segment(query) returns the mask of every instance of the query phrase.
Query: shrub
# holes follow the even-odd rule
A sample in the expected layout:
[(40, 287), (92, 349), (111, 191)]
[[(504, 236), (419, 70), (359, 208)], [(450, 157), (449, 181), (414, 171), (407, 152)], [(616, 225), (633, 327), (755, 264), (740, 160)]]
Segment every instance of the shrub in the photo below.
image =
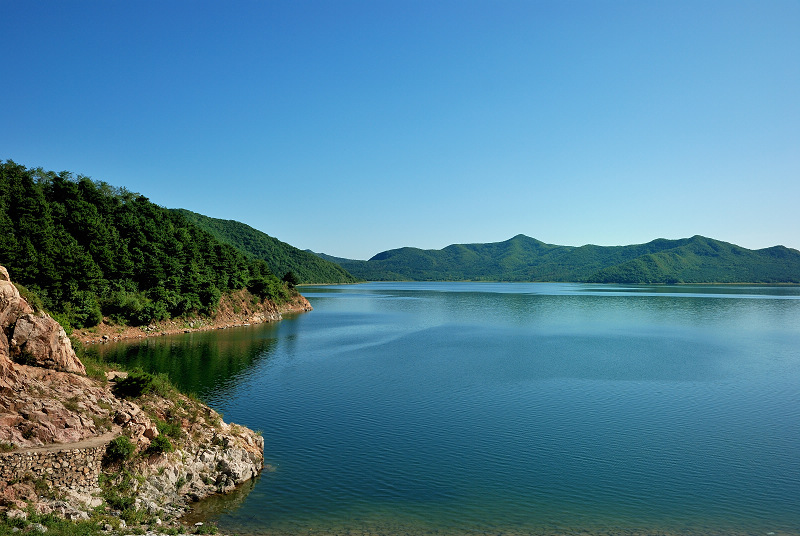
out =
[(156, 421), (156, 425), (160, 435), (161, 434), (176, 439), (180, 439), (182, 435), (182, 431), (181, 427), (179, 423), (162, 421)]
[(102, 310), (115, 322), (119, 324), (126, 324), (139, 325), (149, 322), (149, 317), (152, 312), (147, 306), (150, 302), (143, 293), (120, 290), (109, 295), (102, 303)]
[(157, 435), (151, 442), (146, 452), (149, 454), (159, 454), (164, 453), (171, 452), (175, 449), (169, 438), (165, 435)]
[(283, 277), (282, 280), (287, 284), (290, 289), (294, 288), (295, 286), (299, 284), (299, 279), (292, 271), (288, 271)]
[(117, 380), (113, 390), (116, 395), (125, 398), (135, 398), (150, 393), (154, 393), (164, 397), (170, 396), (175, 390), (165, 374), (153, 375), (140, 370), (130, 371), (127, 377)]
[(135, 503), (135, 499), (133, 497), (121, 494), (115, 490), (112, 490), (104, 493), (103, 497), (108, 505), (113, 509), (119, 510), (124, 512), (132, 508)]
[(128, 437), (121, 435), (110, 442), (107, 447), (105, 455), (105, 462), (112, 462), (123, 461), (131, 458), (136, 448), (135, 444), (132, 443)]
[(31, 307), (33, 307), (35, 314), (44, 309), (43, 301), (35, 292), (18, 283), (14, 283), (22, 298), (26, 300)]
[(117, 379), (113, 389), (115, 395), (125, 398), (133, 398), (141, 396), (151, 391), (152, 389), (153, 376), (143, 371), (131, 371), (126, 378)]

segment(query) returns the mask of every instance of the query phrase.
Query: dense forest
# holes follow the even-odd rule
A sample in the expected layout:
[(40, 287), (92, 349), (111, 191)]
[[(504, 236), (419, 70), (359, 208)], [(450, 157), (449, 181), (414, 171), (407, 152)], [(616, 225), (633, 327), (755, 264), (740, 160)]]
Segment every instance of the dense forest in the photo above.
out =
[(779, 246), (758, 250), (750, 250), (728, 243), (699, 236), (676, 240), (657, 239), (645, 244), (622, 246), (603, 246), (587, 245), (578, 247), (553, 245), (522, 235), (503, 242), (482, 244), (455, 244), (440, 250), (425, 250), (407, 247), (379, 253), (367, 261), (348, 260), (320, 254), (325, 259), (336, 262), (355, 276), (365, 280), (380, 281), (397, 280), (438, 281), (537, 281), (645, 284), (706, 283), (800, 283), (800, 251)]
[(274, 273), (282, 276), (289, 272), (293, 274), (299, 284), (335, 284), (354, 283), (359, 281), (339, 265), (292, 246), (238, 221), (213, 218), (182, 209), (174, 209), (201, 228), (207, 231), (220, 241), (231, 245), (257, 258), (265, 261)]
[(248, 288), (254, 295), (281, 303), (291, 298), (291, 289), (273, 274), (265, 262), (248, 256), (194, 225), (181, 214), (156, 205), (141, 195), (67, 172), (56, 173), (39, 169), (29, 169), (10, 160), (0, 164), (0, 261), (33, 301), (59, 316), (61, 321), (76, 327), (88, 327), (98, 324), (105, 315), (117, 322), (137, 325), (183, 315), (207, 315), (214, 312), (223, 293)]

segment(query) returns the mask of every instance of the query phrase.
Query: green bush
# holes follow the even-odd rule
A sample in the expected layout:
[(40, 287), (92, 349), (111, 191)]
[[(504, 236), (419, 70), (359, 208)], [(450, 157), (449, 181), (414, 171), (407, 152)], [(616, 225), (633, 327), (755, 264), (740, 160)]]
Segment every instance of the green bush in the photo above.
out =
[(113, 389), (115, 395), (124, 398), (136, 398), (153, 391), (155, 379), (153, 375), (140, 370), (130, 371), (127, 377), (118, 379)]
[(173, 444), (167, 436), (162, 434), (155, 437), (151, 442), (149, 446), (146, 451), (149, 454), (158, 454), (172, 452), (174, 448)]
[(176, 439), (180, 439), (182, 435), (182, 431), (181, 427), (179, 423), (169, 422), (157, 420), (156, 423), (157, 428), (160, 434)]
[(33, 291), (20, 284), (14, 283), (22, 298), (26, 300), (30, 306), (34, 309), (34, 312), (38, 312), (44, 308), (43, 302), (41, 298)]
[(294, 287), (299, 284), (299, 280), (295, 274), (291, 271), (289, 271), (283, 276), (282, 280), (287, 284), (290, 289)]
[(114, 462), (123, 461), (131, 458), (136, 448), (135, 444), (132, 443), (128, 437), (121, 435), (110, 442), (107, 447), (105, 455), (105, 462)]
[(103, 497), (108, 505), (109, 506), (114, 509), (122, 511), (126, 511), (132, 508), (135, 504), (135, 500), (133, 497), (121, 494), (114, 490), (105, 493)]
[(167, 375), (162, 373), (154, 375), (138, 369), (129, 372), (127, 377), (118, 379), (113, 389), (114, 395), (124, 398), (136, 398), (149, 393), (155, 394), (164, 398), (172, 399), (177, 391), (168, 379)]

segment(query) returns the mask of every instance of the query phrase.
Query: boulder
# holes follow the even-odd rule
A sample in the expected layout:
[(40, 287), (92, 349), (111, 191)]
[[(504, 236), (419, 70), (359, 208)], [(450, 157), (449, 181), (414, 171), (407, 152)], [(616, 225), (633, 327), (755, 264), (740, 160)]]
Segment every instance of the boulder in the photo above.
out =
[(21, 316), (16, 322), (10, 344), (10, 354), (14, 360), (28, 365), (85, 375), (86, 371), (84, 366), (77, 357), (72, 347), (71, 342), (65, 331), (56, 321), (46, 314), (37, 315), (30, 313)]
[(0, 390), (7, 390), (13, 386), (15, 369), (12, 361), (21, 362), (25, 364), (57, 370), (85, 374), (85, 368), (75, 354), (70, 341), (62, 327), (47, 314), (36, 314), (11, 281), (7, 269), (0, 265)]
[(120, 426), (124, 434), (130, 438), (139, 448), (145, 448), (149, 445), (150, 441), (158, 435), (158, 431), (156, 426), (142, 410), (139, 406), (129, 401), (125, 400), (121, 404), (114, 417), (114, 423)]

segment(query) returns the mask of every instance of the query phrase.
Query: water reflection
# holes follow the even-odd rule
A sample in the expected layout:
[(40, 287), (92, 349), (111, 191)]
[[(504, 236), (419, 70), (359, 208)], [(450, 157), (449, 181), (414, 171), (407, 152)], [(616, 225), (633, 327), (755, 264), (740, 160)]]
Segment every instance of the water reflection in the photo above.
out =
[(267, 358), (277, 343), (279, 335), (279, 326), (267, 325), (255, 326), (163, 336), (128, 342), (109, 343), (88, 347), (87, 351), (106, 363), (118, 363), (129, 367), (137, 367), (152, 373), (165, 373), (183, 392), (191, 392), (202, 398), (231, 388), (262, 360)]
[[(198, 502), (193, 504), (189, 512), (180, 519), (186, 525), (193, 525), (197, 522), (203, 522), (208, 519), (217, 518), (226, 515), (238, 509), (256, 486), (261, 477), (262, 476), (246, 481), (231, 491), (225, 494), (212, 495)], [(265, 472), (269, 472), (268, 467)]]

